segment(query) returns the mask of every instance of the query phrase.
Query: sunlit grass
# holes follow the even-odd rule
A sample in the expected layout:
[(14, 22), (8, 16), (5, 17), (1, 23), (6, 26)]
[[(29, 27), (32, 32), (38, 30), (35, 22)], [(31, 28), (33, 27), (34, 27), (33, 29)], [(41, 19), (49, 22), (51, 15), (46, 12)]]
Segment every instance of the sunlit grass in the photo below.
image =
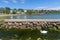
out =
[(0, 19), (0, 24), (3, 24), (4, 23), (4, 19)]

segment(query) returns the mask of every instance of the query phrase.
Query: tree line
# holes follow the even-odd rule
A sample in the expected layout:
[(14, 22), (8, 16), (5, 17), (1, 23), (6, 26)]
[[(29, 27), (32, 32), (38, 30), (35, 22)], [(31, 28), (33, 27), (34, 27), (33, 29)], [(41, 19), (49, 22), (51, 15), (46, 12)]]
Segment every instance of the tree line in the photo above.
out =
[(11, 13), (11, 9), (12, 10), (12, 14), (17, 14), (18, 12), (21, 13), (25, 11), (23, 10), (26, 10), (26, 14), (30, 14), (28, 15), (33, 14), (43, 14), (41, 13), (46, 14), (44, 13), (48, 14), (55, 13), (60, 13), (60, 10), (45, 10), (41, 9), (43, 10), (39, 10), (29, 9), (20, 9), (22, 8), (16, 9), (17, 8), (13, 9), (9, 8), (10, 7), (6, 7), (4, 8), (0, 8), (0, 13), (9, 14)]

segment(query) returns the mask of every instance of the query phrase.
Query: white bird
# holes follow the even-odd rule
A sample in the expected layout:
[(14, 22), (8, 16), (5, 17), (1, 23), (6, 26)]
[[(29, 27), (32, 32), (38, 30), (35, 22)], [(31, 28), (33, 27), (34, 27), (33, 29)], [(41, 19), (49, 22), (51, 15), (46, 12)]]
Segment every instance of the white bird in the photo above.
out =
[(43, 34), (46, 34), (48, 31), (43, 30), (39, 31)]

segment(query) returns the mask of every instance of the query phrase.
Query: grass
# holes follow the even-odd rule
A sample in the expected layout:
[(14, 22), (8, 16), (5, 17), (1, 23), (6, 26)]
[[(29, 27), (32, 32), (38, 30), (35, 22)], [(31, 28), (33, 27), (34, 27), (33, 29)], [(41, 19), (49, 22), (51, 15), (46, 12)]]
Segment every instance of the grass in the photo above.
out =
[(4, 19), (0, 19), (0, 24), (3, 24), (4, 23)]
[(36, 39), (45, 40), (56, 40), (60, 39), (60, 31), (58, 31), (53, 29), (51, 30), (52, 29), (48, 29), (47, 28), (48, 32), (47, 34), (42, 34), (41, 35), (40, 30), (36, 29), (30, 30), (32, 29), (23, 29), (17, 28), (19, 29), (15, 28), (8, 29), (6, 28), (0, 28), (0, 38), (8, 40), (9, 39), (14, 39), (21, 40), (19, 39), (24, 40), (38, 40)]
[(0, 16), (17, 16), (21, 14), (19, 14), (0, 14)]

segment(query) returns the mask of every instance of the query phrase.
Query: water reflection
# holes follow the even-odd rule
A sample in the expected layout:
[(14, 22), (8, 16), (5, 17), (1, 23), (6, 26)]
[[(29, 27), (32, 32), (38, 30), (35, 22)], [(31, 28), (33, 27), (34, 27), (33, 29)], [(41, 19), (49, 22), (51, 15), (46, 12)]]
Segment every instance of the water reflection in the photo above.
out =
[(13, 19), (13, 16), (10, 16), (10, 19)]
[(60, 19), (60, 14), (37, 14), (29, 15), (23, 14), (25, 15), (15, 16), (6, 16), (0, 17), (0, 18), (9, 19)]

